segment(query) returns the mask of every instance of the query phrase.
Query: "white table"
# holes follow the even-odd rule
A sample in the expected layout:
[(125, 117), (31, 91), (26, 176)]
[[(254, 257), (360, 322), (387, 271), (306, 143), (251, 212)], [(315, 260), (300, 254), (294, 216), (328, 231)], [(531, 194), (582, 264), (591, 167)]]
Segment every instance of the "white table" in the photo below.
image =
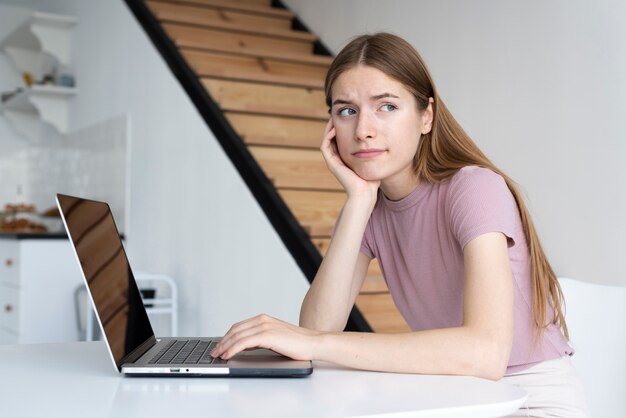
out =
[(393, 374), (357, 371), (317, 362), (312, 376), (297, 379), (231, 378), (127, 378), (117, 373), (102, 342), (14, 345), (0, 346), (0, 417), (170, 417), (174, 416), (251, 417), (388, 417), (496, 417), (510, 414), (522, 405), (526, 397), (524, 390), (504, 384), (470, 377)]

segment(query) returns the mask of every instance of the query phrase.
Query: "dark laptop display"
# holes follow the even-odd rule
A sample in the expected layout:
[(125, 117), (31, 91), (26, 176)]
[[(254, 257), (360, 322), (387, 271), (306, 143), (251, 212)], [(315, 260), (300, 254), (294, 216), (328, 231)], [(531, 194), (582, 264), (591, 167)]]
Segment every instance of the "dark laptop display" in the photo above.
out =
[(116, 364), (120, 370), (124, 359), (145, 342), (155, 343), (154, 333), (146, 312), (113, 218), (108, 206), (98, 202), (67, 196), (59, 196), (59, 202), (65, 215), (65, 220), (68, 230), (72, 232), (70, 236), (92, 297), (95, 308)]
[(131, 268), (108, 203), (65, 195), (57, 194), (57, 201), (65, 227), (78, 259), (89, 294), (95, 307), (97, 317), (113, 360), (118, 370), (128, 375), (143, 376), (286, 376), (306, 376), (312, 372), (311, 362), (292, 360), (268, 350), (253, 350), (244, 352), (227, 361), (212, 358), (209, 353), (219, 338), (156, 338), (152, 328)]

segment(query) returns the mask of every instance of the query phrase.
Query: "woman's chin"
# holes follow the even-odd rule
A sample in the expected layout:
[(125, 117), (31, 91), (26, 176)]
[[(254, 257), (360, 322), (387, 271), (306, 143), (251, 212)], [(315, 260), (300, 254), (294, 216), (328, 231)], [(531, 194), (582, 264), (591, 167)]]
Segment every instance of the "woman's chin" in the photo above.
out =
[(360, 161), (348, 161), (346, 164), (351, 170), (364, 180), (369, 181), (380, 181), (383, 177), (377, 167), (371, 164), (364, 163)]
[(357, 170), (353, 170), (358, 176), (364, 180), (369, 181), (378, 181), (382, 180), (381, 176), (371, 172), (372, 171), (363, 170), (355, 169)]

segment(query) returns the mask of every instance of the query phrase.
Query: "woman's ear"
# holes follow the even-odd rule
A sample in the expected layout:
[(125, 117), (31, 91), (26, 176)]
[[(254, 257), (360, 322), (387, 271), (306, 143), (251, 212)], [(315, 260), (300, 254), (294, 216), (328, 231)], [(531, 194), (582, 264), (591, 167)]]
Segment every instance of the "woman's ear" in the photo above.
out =
[(434, 100), (431, 96), (429, 99), (429, 103), (426, 109), (422, 113), (421, 117), (422, 121), (421, 134), (428, 134), (432, 130), (433, 116), (433, 112)]

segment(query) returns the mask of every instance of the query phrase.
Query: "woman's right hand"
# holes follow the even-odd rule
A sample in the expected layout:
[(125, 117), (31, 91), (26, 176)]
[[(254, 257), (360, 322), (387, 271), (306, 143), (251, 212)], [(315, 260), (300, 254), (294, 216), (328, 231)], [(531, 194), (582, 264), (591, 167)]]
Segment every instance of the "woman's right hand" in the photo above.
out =
[(320, 149), (327, 165), (332, 174), (336, 177), (348, 195), (348, 197), (355, 197), (360, 196), (372, 198), (375, 202), (377, 196), (377, 192), (380, 185), (380, 180), (374, 181), (366, 180), (358, 176), (352, 169), (347, 166), (341, 158), (338, 149), (336, 141), (336, 131), (331, 118), (324, 131), (324, 137)]

